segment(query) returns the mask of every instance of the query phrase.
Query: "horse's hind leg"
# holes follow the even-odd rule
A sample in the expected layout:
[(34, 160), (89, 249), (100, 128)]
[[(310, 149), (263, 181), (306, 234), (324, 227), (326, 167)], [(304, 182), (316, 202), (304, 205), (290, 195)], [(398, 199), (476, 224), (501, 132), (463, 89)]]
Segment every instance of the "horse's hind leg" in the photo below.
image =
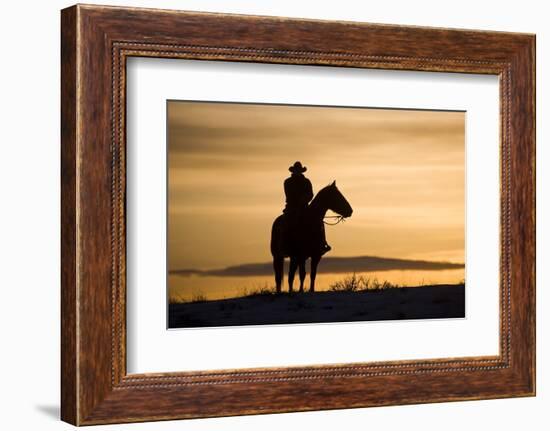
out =
[(293, 285), (295, 274), (297, 267), (298, 263), (296, 259), (291, 257), (290, 260), (288, 276), (289, 292), (290, 294), (293, 290)]
[(302, 292), (303, 292), (304, 288), (304, 283), (306, 275), (305, 260), (303, 259), (299, 261), (298, 266), (299, 272), (300, 284), (299, 291)]
[(273, 259), (273, 266), (275, 275), (276, 291), (277, 293), (281, 293), (282, 280), (283, 276), (284, 257), (280, 256), (274, 256)]

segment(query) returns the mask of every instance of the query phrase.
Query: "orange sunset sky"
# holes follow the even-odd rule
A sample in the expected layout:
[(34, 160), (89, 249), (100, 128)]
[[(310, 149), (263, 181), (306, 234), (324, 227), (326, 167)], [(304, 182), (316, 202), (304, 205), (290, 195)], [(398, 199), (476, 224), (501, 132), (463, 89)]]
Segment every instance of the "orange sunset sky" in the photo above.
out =
[(356, 108), (288, 106), (168, 101), (168, 270), (189, 268), (209, 269), (254, 262), (270, 262), (269, 239), (272, 222), (284, 206), (283, 180), (289, 176), (288, 167), (299, 159), (308, 169), (305, 175), (312, 181), (315, 192), (334, 180), (354, 209), (353, 216), (344, 223), (327, 228), (328, 241), (333, 248), (329, 256), (357, 256), (364, 255), (458, 262), (464, 262), (465, 174), (465, 113)]

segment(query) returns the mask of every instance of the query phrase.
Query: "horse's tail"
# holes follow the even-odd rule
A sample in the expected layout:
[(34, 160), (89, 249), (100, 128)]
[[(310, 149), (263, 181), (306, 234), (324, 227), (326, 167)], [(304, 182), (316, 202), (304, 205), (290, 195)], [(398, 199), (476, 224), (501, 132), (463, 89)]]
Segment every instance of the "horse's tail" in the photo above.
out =
[(272, 256), (279, 256), (283, 255), (283, 247), (282, 240), (283, 242), (282, 233), (282, 229), (283, 215), (279, 215), (274, 221), (272, 226), (271, 235), (270, 247)]

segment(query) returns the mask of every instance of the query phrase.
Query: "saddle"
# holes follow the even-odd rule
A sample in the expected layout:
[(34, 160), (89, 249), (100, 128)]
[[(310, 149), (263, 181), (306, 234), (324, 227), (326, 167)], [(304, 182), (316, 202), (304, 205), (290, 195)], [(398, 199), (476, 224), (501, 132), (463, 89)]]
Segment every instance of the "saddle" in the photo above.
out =
[(332, 249), (326, 244), (323, 221), (318, 222), (307, 217), (307, 208), (304, 209), (296, 211), (283, 211), (282, 230), (282, 249), (286, 256), (295, 255), (302, 255), (307, 256), (314, 250), (320, 249), (321, 255)]
[(300, 252), (307, 238), (306, 231), (305, 209), (291, 209), (286, 208), (283, 212), (282, 233), (282, 240), (283, 250), (287, 255), (296, 254)]

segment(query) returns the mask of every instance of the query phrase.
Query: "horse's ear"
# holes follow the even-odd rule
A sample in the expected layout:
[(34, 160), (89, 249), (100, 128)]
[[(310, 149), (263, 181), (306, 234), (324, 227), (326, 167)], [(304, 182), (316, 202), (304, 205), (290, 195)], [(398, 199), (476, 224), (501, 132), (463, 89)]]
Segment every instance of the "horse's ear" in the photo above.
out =
[(336, 187), (336, 180), (334, 180), (332, 184), (331, 185), (331, 186)]

